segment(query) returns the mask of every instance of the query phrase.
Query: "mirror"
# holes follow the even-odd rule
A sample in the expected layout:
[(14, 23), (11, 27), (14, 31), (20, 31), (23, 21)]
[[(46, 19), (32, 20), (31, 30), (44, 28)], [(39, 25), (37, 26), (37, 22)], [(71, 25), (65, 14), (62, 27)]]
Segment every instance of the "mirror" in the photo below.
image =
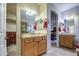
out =
[[(70, 17), (67, 19), (66, 19), (65, 23), (67, 31), (68, 32), (72, 34), (74, 34), (74, 25), (75, 27), (74, 21), (74, 17), (70, 16), (72, 17)], [(66, 24), (66, 22), (67, 22), (67, 23)]]
[(22, 9), (20, 10), (21, 14), (21, 32), (24, 33), (32, 33), (33, 31), (34, 24), (35, 18), (36, 15), (34, 11), (30, 10), (29, 12), (26, 8), (26, 10), (24, 9)]
[(74, 33), (74, 19), (70, 19), (69, 21), (68, 19), (68, 24), (67, 24), (69, 32), (72, 33)]

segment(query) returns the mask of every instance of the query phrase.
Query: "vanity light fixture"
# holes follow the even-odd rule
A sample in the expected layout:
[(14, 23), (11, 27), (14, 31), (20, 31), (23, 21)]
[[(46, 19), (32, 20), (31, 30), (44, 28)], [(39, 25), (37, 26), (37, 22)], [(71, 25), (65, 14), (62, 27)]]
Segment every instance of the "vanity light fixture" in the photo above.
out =
[(66, 17), (66, 20), (70, 20), (70, 17)]
[(33, 14), (29, 12), (26, 11), (26, 14), (32, 16)]
[(71, 19), (75, 18), (73, 17), (75, 16), (70, 16)]
[(30, 15), (31, 16), (36, 14), (36, 12), (34, 10), (26, 9), (26, 14)]
[(66, 17), (67, 20), (73, 19), (74, 18), (73, 14), (72, 16)]

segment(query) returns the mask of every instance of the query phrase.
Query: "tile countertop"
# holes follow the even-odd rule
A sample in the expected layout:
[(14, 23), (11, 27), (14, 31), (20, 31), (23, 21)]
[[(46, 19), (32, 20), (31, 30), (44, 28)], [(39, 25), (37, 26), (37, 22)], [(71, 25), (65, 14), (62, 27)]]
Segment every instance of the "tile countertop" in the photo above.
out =
[(22, 40), (23, 39), (28, 38), (40, 37), (43, 36), (47, 36), (47, 34), (45, 33), (35, 34), (31, 34), (25, 33), (21, 35)]
[(73, 35), (75, 34), (67, 33), (59, 33), (59, 35)]

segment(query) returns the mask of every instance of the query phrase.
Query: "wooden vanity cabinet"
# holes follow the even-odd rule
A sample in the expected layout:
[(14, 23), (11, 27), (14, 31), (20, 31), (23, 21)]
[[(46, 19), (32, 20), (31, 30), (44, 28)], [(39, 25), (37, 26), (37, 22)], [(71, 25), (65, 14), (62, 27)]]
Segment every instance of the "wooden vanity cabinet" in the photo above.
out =
[(41, 40), (40, 42), (39, 40), (39, 52), (38, 50), (39, 55), (43, 54), (45, 51), (45, 44), (46, 46), (45, 42), (46, 44), (45, 40)]
[(47, 37), (43, 37), (42, 40), (39, 41), (39, 55), (40, 55), (47, 51), (47, 40), (46, 42)]
[(59, 38), (59, 42), (60, 46), (65, 46), (65, 40), (66, 40), (65, 36), (60, 36)]
[(38, 42), (34, 42), (33, 45), (34, 43), (33, 50), (33, 54), (34, 56), (38, 56), (39, 55), (38, 52), (38, 48), (39, 50), (38, 46)]
[(72, 35), (60, 35), (59, 40), (60, 47), (61, 46), (71, 48), (75, 47), (74, 46), (74, 36)]
[(66, 46), (70, 48), (74, 48), (74, 37), (73, 36), (69, 36), (65, 38), (67, 39), (65, 45), (66, 43)]
[(45, 40), (45, 51), (47, 51), (47, 37), (45, 36), (44, 35), (43, 40)]
[(39, 54), (39, 43), (42, 39), (42, 37), (35, 37), (34, 40), (34, 56), (40, 55)]
[(47, 37), (46, 36), (44, 37), (36, 37), (27, 39), (26, 37), (26, 39), (22, 39), (22, 43), (21, 48), (22, 46), (21, 50), (22, 49), (21, 53), (22, 52), (21, 54), (24, 56), (37, 56), (42, 54), (46, 52), (47, 50)]
[(23, 50), (24, 53), (23, 54), (25, 57), (26, 55), (29, 56), (33, 56), (33, 41), (32, 43), (28, 43), (24, 45), (24, 50), (23, 48), (24, 52)]
[(32, 38), (27, 39), (29, 38), (25, 39), (22, 39), (22, 46), (21, 44), (22, 49), (21, 47), (22, 51), (21, 50), (22, 54), (21, 52), (22, 56), (33, 56), (33, 43), (34, 45), (33, 40)]

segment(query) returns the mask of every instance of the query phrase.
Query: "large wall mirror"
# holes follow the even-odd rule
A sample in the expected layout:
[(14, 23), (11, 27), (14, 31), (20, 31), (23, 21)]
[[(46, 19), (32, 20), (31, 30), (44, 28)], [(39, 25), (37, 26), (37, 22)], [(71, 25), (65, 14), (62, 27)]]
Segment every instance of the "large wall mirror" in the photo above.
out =
[(75, 25), (74, 20), (74, 16), (72, 16), (68, 17), (65, 21), (66, 29), (68, 33), (74, 34), (75, 29), (74, 31)]
[(27, 9), (29, 10), (25, 9), (27, 10), (23, 9), (22, 9), (20, 10), (21, 14), (21, 32), (24, 33), (29, 33), (33, 32), (33, 27), (36, 14), (35, 15), (34, 11)]

